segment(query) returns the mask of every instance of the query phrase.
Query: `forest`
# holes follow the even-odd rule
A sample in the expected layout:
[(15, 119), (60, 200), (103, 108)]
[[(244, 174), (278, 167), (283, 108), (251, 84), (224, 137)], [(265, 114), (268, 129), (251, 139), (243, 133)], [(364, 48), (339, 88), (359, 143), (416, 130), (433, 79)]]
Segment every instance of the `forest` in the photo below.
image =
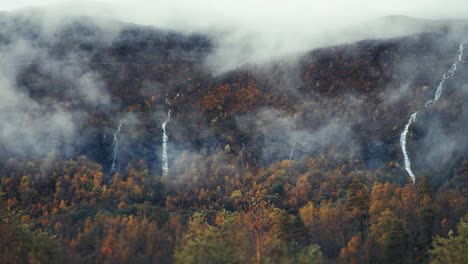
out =
[[(47, 31), (33, 18), (0, 14), (0, 93), (0, 263), (364, 263), (468, 263), (468, 153), (467, 128), (468, 72), (459, 39), (468, 29), (445, 29), (389, 39), (366, 40), (308, 51), (295, 58), (279, 59), (265, 63), (243, 65), (218, 75), (206, 65), (206, 58), (217, 46), (210, 36), (182, 33), (131, 24), (119, 24), (116, 32), (88, 18), (71, 19)], [(419, 110), (417, 119), (407, 131), (407, 144), (415, 176), (415, 182), (409, 177), (401, 147), (401, 134), (411, 114)], [(439, 101), (427, 105), (442, 79), (445, 89)], [(459, 61), (455, 74), (446, 79), (447, 72), (458, 55)]]
[(463, 166), (464, 172), (435, 189), (428, 177), (421, 177), (414, 186), (410, 181), (395, 181), (398, 172), (387, 174), (372, 170), (356, 171), (343, 164), (334, 163), (323, 157), (279, 161), (266, 168), (250, 169), (240, 156), (223, 151), (191, 162), (190, 166), (176, 177), (162, 177), (151, 174), (144, 162), (128, 164), (123, 172), (114, 174), (112, 180), (105, 180), (101, 166), (85, 158), (64, 161), (56, 158), (44, 164), (10, 158), (2, 167), (1, 191), (1, 234), (0, 247), (3, 263), (50, 263), (57, 262), (90, 263), (321, 263), (444, 263), (451, 258), (454, 263), (462, 263), (466, 259), (468, 195), (466, 181), (467, 161)]

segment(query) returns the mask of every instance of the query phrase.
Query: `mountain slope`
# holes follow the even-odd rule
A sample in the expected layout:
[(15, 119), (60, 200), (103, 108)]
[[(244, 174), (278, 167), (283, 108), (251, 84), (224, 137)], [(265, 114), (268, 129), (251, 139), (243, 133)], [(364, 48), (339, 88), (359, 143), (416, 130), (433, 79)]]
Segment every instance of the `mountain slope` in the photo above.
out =
[[(71, 18), (58, 25), (50, 25), (34, 18), (3, 15), (0, 20), (0, 228), (15, 238), (0, 237), (0, 255), (20, 259), (10, 248), (10, 241), (22, 246), (21, 260), (33, 262), (51, 258), (61, 262), (164, 263), (212, 262), (253, 263), (310, 263), (314, 261), (369, 263), (427, 263), (430, 259), (430, 246), (435, 235), (446, 235), (468, 211), (468, 156), (467, 126), (468, 68), (463, 54), (453, 78), (447, 79), (440, 99), (426, 108), (425, 103), (432, 98), (440, 81), (460, 55), (458, 50), (468, 31), (465, 27), (434, 27), (428, 32), (387, 39), (373, 39), (317, 49), (294, 56), (256, 64), (242, 65), (232, 71), (220, 73), (207, 66), (207, 59), (218, 50), (216, 39), (204, 34), (185, 34), (149, 27), (83, 18)], [(404, 168), (400, 136), (411, 114), (420, 111), (408, 132), (407, 147), (417, 181), (413, 184)]]

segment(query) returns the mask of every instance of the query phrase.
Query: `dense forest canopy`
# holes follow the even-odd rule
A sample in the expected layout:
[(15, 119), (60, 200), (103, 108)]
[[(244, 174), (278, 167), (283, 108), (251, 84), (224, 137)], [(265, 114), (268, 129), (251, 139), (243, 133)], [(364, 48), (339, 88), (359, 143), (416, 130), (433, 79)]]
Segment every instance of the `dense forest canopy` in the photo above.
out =
[[(292, 57), (242, 66), (220, 73), (207, 66), (207, 59), (216, 49), (216, 43), (209, 35), (180, 33), (156, 28), (120, 23), (114, 26), (85, 17), (72, 18), (50, 28), (36, 18), (0, 14), (0, 263), (9, 263), (318, 263), (445, 263), (465, 263), (467, 254), (457, 249), (466, 245), (468, 202), (468, 143), (467, 139), (468, 54), (457, 53), (468, 32), (467, 27), (435, 27), (432, 31), (395, 38), (369, 40), (312, 50)], [(418, 117), (408, 130), (407, 145), (416, 179), (414, 185), (406, 171), (400, 143), (401, 134), (411, 114), (419, 110)], [(440, 100), (426, 107), (442, 78), (460, 55), (455, 75), (447, 79)]]

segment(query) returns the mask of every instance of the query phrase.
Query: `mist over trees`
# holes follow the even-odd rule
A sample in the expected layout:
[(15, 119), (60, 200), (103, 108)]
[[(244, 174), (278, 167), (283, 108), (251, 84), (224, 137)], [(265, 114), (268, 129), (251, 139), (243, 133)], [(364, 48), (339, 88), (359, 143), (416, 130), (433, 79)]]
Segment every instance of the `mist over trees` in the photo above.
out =
[[(19, 14), (0, 14), (0, 226), (0, 263), (396, 263), (463, 263), (467, 256), (459, 248), (466, 244), (466, 216), (468, 212), (468, 146), (466, 142), (468, 78), (464, 55), (453, 78), (448, 79), (441, 100), (422, 110), (408, 132), (408, 148), (416, 177), (414, 185), (405, 170), (399, 140), (408, 117), (433, 97), (435, 87), (458, 54), (457, 50), (468, 30), (464, 24), (439, 21), (429, 28), (424, 20), (421, 27), (430, 31), (385, 39), (373, 39), (310, 50), (268, 60), (256, 59), (245, 63), (217, 56), (224, 48), (214, 34), (188, 33), (84, 17), (71, 17), (59, 23), (46, 17)], [(163, 128), (167, 138), (167, 173), (162, 167)], [(213, 62), (226, 65), (213, 69)]]

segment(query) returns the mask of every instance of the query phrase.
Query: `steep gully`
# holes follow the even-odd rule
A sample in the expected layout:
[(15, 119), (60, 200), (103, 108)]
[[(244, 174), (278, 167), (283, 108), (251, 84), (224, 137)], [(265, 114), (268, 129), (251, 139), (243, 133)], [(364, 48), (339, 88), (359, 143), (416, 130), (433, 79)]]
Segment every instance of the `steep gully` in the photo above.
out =
[(123, 122), (122, 118), (121, 120), (119, 120), (119, 121), (117, 129), (114, 131), (113, 135), (112, 150), (113, 148), (112, 157), (113, 157), (112, 161), (111, 170), (110, 169), (111, 174), (115, 172), (120, 170), (119, 151), (119, 140), (121, 129)]
[[(112, 152), (112, 163), (110, 171), (111, 174), (120, 170), (119, 154), (120, 154), (119, 144), (120, 134), (123, 122), (123, 120), (120, 120), (116, 129), (113, 133)], [(167, 118), (162, 124), (163, 135), (162, 138), (162, 171), (163, 175), (167, 175), (169, 173), (168, 156), (168, 144), (169, 138), (167, 134), (166, 126), (170, 122), (171, 118), (171, 108), (167, 113)], [(171, 103), (169, 100), (166, 100), (166, 105), (170, 108)], [(178, 94), (173, 100), (180, 96)]]
[[(171, 109), (169, 109), (167, 113), (167, 118), (162, 124), (163, 135), (162, 140), (162, 172), (164, 176), (168, 174), (169, 173), (168, 156), (168, 144), (169, 138), (167, 134), (166, 127), (169, 122), (170, 122), (171, 116)], [(166, 105), (170, 108), (171, 103), (170, 101), (166, 99)], [(174, 100), (179, 97), (178, 93), (175, 98), (172, 100)]]
[[(459, 45), (458, 55), (458, 59), (453, 63), (451, 67), (447, 72), (443, 74), (442, 79), (439, 83), (435, 93), (434, 98), (426, 102), (423, 109), (427, 108), (434, 102), (439, 100), (443, 91), (445, 81), (449, 79), (453, 78), (456, 72), (458, 63), (463, 61), (463, 54), (464, 46), (468, 42), (464, 42)], [(400, 143), (404, 159), (405, 170), (406, 170), (414, 184), (416, 179), (416, 178), (411, 168), (411, 163), (407, 149), (407, 139), (408, 131), (410, 127), (416, 120), (418, 114), (420, 110), (412, 113), (400, 137)]]

